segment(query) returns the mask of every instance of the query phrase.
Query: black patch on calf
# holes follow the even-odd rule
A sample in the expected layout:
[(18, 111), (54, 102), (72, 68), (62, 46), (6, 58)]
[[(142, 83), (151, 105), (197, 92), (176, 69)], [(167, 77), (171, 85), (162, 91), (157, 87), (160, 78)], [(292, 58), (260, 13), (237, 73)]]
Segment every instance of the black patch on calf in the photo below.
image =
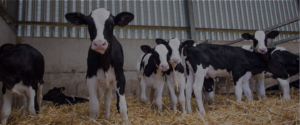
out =
[[(22, 81), (24, 85), (29, 87), (30, 86), (35, 90), (35, 94), (37, 95), (38, 83), (43, 84), (44, 66), (44, 58), (42, 54), (34, 48), (31, 46), (27, 44), (15, 44), (17, 45), (9, 44), (5, 44), (0, 47), (0, 60), (0, 81), (2, 81), (3, 82), (2, 93), (6, 92), (5, 88), (10, 90), (14, 87), (17, 82), (18, 84), (21, 80)], [(39, 108), (37, 104), (37, 100), (36, 95), (34, 98), (35, 110), (39, 112)]]
[[(176, 71), (180, 73), (184, 73), (184, 68), (182, 64), (183, 63), (179, 63), (179, 65), (178, 63), (174, 69)], [(169, 63), (168, 63), (170, 68), (168, 68), (170, 69), (165, 72), (164, 73), (168, 75), (170, 75), (171, 72), (173, 72), (173, 69), (171, 64)]]

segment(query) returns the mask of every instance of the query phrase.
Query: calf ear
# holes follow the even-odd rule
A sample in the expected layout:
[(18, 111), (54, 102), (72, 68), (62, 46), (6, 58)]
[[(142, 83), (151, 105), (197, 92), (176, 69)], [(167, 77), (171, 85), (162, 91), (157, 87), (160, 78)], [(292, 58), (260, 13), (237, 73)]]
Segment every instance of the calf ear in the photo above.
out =
[(248, 33), (245, 33), (241, 35), (242, 37), (243, 38), (247, 40), (249, 40), (253, 38), (253, 36), (252, 35)]
[(193, 40), (187, 40), (183, 42), (182, 45), (183, 47), (188, 46), (194, 46), (192, 45), (196, 42)]
[(299, 65), (299, 57), (295, 58), (291, 58), (290, 61), (292, 64), (293, 65)]
[(74, 13), (69, 13), (65, 14), (65, 16), (66, 20), (67, 20), (72, 23), (76, 25), (88, 24), (87, 23), (87, 16), (84, 15), (84, 14), (77, 12), (72, 12)]
[(268, 33), (267, 36), (267, 37), (272, 39), (276, 38), (279, 34), (279, 31), (272, 31)]
[(128, 23), (129, 23), (134, 19), (134, 15), (132, 13), (126, 12), (121, 12), (123, 13), (119, 13), (114, 19), (115, 25), (117, 25), (122, 27), (128, 25)]
[(167, 43), (164, 39), (158, 38), (155, 40), (158, 45), (161, 44), (167, 44)]
[(147, 54), (147, 53), (151, 53), (151, 49), (152, 49), (150, 46), (146, 45), (142, 45), (141, 48), (142, 51)]
[(11, 44), (5, 44), (1, 46), (0, 51), (1, 55), (0, 56), (2, 57), (6, 57), (10, 55), (12, 52), (13, 54), (14, 48), (15, 50), (15, 45)]

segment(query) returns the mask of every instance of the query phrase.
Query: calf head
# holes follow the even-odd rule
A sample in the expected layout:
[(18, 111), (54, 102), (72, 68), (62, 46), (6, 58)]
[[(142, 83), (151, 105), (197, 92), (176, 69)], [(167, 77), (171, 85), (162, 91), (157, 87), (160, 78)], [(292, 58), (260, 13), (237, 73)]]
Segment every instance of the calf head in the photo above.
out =
[(271, 73), (271, 76), (276, 79), (277, 78), (287, 79), (289, 76), (287, 71), (285, 67), (286, 63), (285, 65), (285, 60), (281, 57), (277, 55), (271, 54), (271, 52), (275, 49), (273, 48), (272, 48), (268, 50), (269, 52), (268, 51), (265, 55), (264, 53), (264, 58), (266, 63), (265, 67), (267, 72)]
[(181, 44), (180, 49), (183, 49), (183, 55), (186, 56), (186, 49), (195, 45), (195, 41), (193, 40), (187, 40), (185, 41)]
[(242, 37), (247, 40), (253, 40), (253, 48), (255, 52), (263, 54), (267, 53), (268, 50), (266, 46), (267, 44), (267, 39), (269, 38), (273, 39), (277, 37), (279, 34), (279, 32), (277, 31), (272, 31), (267, 34), (266, 35), (264, 31), (257, 31), (252, 35), (248, 33), (246, 33), (242, 34)]
[[(181, 49), (181, 44), (182, 44), (180, 40), (177, 38), (172, 38), (174, 39), (170, 39), (169, 42), (166, 42), (162, 39), (156, 39), (156, 42), (157, 44), (162, 43), (167, 43), (165, 44), (171, 53), (170, 60), (168, 61), (172, 64), (171, 65), (175, 66), (179, 63), (181, 62), (181, 56), (180, 58), (181, 51), (182, 47)], [(160, 42), (160, 41), (164, 41), (165, 42)]]
[(161, 44), (160, 44), (158, 45), (157, 45), (153, 48), (149, 47), (151, 46), (146, 45), (142, 45), (141, 48), (141, 49), (145, 54), (150, 53), (152, 54), (152, 58), (151, 56), (150, 59), (151, 61), (152, 59), (157, 67), (158, 68), (163, 71), (167, 71), (169, 68), (168, 59), (169, 61), (171, 53), (170, 52), (165, 45)]
[(205, 89), (206, 92), (210, 92), (213, 91), (214, 81), (214, 79), (212, 78), (207, 78), (205, 77), (204, 81), (204, 85), (203, 85)]
[(43, 100), (49, 101), (53, 101), (57, 99), (59, 95), (64, 94), (62, 93), (65, 89), (65, 87), (58, 88), (54, 87), (54, 88), (50, 90), (43, 96)]
[(118, 16), (113, 16), (110, 12), (103, 8), (99, 8), (93, 11), (92, 11), (90, 15), (88, 16), (78, 12), (71, 13), (67, 13), (65, 16), (66, 19), (72, 23), (76, 25), (81, 25), (83, 24), (88, 25), (88, 29), (90, 36), (90, 40), (92, 41), (91, 45), (91, 49), (96, 51), (102, 54), (104, 54), (109, 47), (110, 49), (111, 42), (114, 36), (113, 35), (113, 31), (115, 26), (125, 26), (129, 23), (134, 19), (134, 15), (132, 13), (126, 12), (122, 12), (117, 15)]

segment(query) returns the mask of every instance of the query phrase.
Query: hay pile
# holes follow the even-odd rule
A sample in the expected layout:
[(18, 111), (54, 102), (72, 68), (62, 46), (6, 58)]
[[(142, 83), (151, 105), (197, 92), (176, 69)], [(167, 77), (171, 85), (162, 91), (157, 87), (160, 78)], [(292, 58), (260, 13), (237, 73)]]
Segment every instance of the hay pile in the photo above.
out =
[[(129, 118), (127, 122), (134, 125), (147, 124), (204, 124), (204, 123), (213, 125), (218, 124), (272, 124), (276, 123), (283, 124), (299, 124), (299, 90), (291, 89), (291, 100), (282, 100), (280, 94), (274, 95), (268, 95), (266, 100), (243, 101), (239, 104), (235, 102), (236, 98), (235, 95), (231, 95), (228, 100), (225, 95), (215, 95), (216, 105), (211, 105), (206, 102), (204, 105), (207, 115), (203, 116), (203, 120), (197, 112), (198, 107), (195, 98), (192, 99), (192, 107), (193, 113), (189, 113), (183, 116), (179, 111), (175, 115), (172, 109), (170, 109), (169, 97), (163, 97), (163, 111), (158, 111), (155, 103), (152, 105), (148, 103), (146, 104), (140, 103), (138, 97), (128, 97), (127, 99)], [(100, 115), (96, 119), (96, 121), (92, 121), (88, 116), (88, 103), (78, 104), (71, 106), (66, 105), (57, 107), (53, 106), (42, 106), (40, 114), (34, 117), (21, 117), (21, 111), (14, 109), (8, 120), (8, 124), (81, 124), (122, 124), (122, 120), (116, 109), (116, 100), (112, 100), (111, 115), (110, 119), (105, 119), (104, 101), (102, 101)], [(177, 108), (181, 110), (181, 107), (178, 103)]]

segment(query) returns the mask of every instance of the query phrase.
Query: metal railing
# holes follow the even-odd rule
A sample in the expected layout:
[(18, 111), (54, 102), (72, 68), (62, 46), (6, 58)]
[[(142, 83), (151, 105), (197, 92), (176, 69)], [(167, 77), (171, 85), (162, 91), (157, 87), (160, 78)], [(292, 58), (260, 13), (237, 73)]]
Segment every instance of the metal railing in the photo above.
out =
[[(279, 24), (275, 25), (263, 30), (263, 31), (267, 32), (265, 31), (270, 31), (274, 29), (276, 29), (289, 24), (294, 22), (299, 21), (299, 17), (294, 18), (292, 19)], [(223, 45), (230, 45), (240, 42), (244, 40), (244, 38), (240, 38), (238, 39), (225, 44)], [(299, 40), (299, 37), (298, 38)]]

